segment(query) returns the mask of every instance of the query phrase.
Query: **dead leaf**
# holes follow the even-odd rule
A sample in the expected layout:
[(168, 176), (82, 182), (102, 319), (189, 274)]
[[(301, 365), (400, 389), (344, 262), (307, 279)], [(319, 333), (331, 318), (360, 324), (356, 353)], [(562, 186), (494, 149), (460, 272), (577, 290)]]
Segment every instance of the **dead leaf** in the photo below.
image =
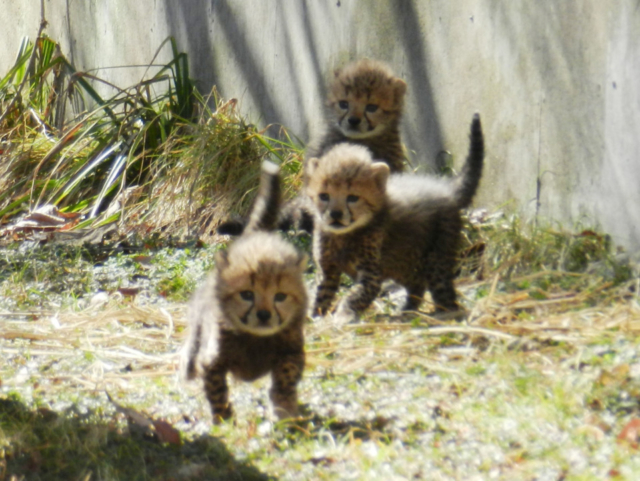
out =
[(169, 443), (175, 445), (181, 445), (181, 440), (179, 431), (175, 429), (172, 425), (165, 421), (161, 420), (152, 420), (155, 430), (155, 432), (159, 441)]
[(615, 367), (612, 371), (613, 375), (618, 379), (624, 379), (628, 378), (630, 370), (630, 366), (626, 362)]
[(137, 255), (139, 256), (135, 256), (131, 259), (135, 262), (136, 262), (142, 266), (150, 266), (152, 263), (152, 258), (151, 256), (141, 255)]
[(630, 444), (630, 446), (637, 450), (638, 446), (638, 443), (640, 435), (640, 418), (634, 418), (625, 426), (617, 437), (617, 442), (626, 442)]
[(146, 415), (132, 408), (125, 407), (113, 400), (109, 393), (105, 391), (110, 402), (115, 406), (116, 410), (126, 416), (130, 431), (135, 431), (145, 435), (149, 435), (154, 436), (159, 442), (181, 445), (181, 440), (179, 431), (166, 421), (153, 419)]
[(153, 425), (152, 421), (145, 415), (139, 412), (134, 409), (123, 406), (113, 400), (109, 393), (105, 391), (109, 400), (114, 406), (117, 412), (119, 412), (125, 415), (130, 428), (133, 427), (147, 432), (150, 431)]
[(48, 204), (40, 207), (34, 210), (25, 216), (15, 224), (7, 228), (3, 233), (9, 233), (14, 235), (18, 232), (32, 232), (34, 231), (41, 232), (70, 229), (77, 224), (81, 214), (77, 213), (64, 213), (59, 211), (56, 206)]
[(598, 426), (593, 425), (589, 424), (586, 424), (579, 427), (577, 431), (585, 435), (598, 441), (602, 441), (605, 437), (605, 434), (602, 429)]
[(140, 292), (140, 288), (130, 287), (121, 287), (116, 290), (125, 297), (134, 297)]
[(102, 243), (105, 236), (117, 232), (117, 224), (114, 222), (97, 227), (95, 227), (69, 231), (65, 230), (66, 226), (57, 230), (52, 233), (51, 240), (55, 242), (65, 243), (70, 245), (97, 244)]
[(323, 457), (315, 457), (309, 458), (306, 462), (312, 463), (315, 466), (321, 465), (323, 466), (332, 464), (336, 461), (335, 460), (334, 458), (322, 456)]

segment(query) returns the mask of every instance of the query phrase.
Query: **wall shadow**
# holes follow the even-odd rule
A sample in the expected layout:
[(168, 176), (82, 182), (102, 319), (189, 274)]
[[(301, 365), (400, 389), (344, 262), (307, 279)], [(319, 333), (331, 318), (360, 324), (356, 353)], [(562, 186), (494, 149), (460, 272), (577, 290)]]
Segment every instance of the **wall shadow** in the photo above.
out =
[[(244, 78), (243, 86), (251, 97), (257, 111), (257, 119), (266, 124), (283, 124), (303, 138), (309, 135), (307, 122), (319, 114), (308, 110), (310, 96), (315, 96), (323, 104), (326, 93), (325, 64), (331, 59), (322, 59), (318, 47), (320, 41), (317, 20), (312, 18), (315, 8), (329, 8), (329, 4), (312, 8), (307, 0), (293, 4), (280, 0), (274, 4), (278, 32), (273, 37), (279, 45), (273, 49), (284, 56), (283, 74), (287, 76), (287, 96), (300, 112), (292, 116), (274, 93), (274, 89), (284, 88), (278, 84), (277, 74), (265, 71), (265, 62), (257, 57), (259, 50), (247, 40), (245, 15), (239, 15), (236, 10), (244, 6), (226, 0), (183, 2), (164, 0), (167, 23), (172, 34), (187, 41), (183, 47), (189, 52), (192, 72), (201, 91), (208, 92), (220, 79), (219, 67), (224, 63), (214, 57), (222, 52), (233, 57), (231, 61)], [(421, 28), (414, 0), (395, 4), (391, 8), (393, 15), (382, 22), (395, 30), (407, 58), (409, 87), (411, 92), (412, 112), (417, 118), (416, 127), (403, 129), (405, 143), (416, 150), (428, 144), (429, 152), (419, 151), (418, 156), (421, 162), (435, 163), (435, 155), (442, 147), (443, 142), (428, 71), (429, 57), (421, 39)], [(348, 50), (353, 59), (365, 56), (364, 46), (346, 45), (342, 50)], [(314, 81), (305, 81), (301, 73), (300, 64), (303, 59)], [(223, 37), (224, 50), (211, 44), (216, 36)], [(303, 125), (288, 125), (292, 117), (304, 119)], [(224, 96), (240, 96), (240, 92), (226, 92), (222, 90)], [(216, 35), (212, 35), (211, 29), (216, 29)], [(393, 59), (386, 59), (393, 64)]]
[[(311, 14), (307, 1), (302, 1), (296, 5), (296, 19), (289, 15), (282, 21), (285, 38), (285, 54), (288, 66), (288, 71), (292, 73), (292, 79), (294, 83), (293, 93), (296, 97), (296, 104), (301, 110), (301, 117), (305, 120), (302, 125), (295, 126), (295, 134), (308, 141), (311, 134), (308, 121), (321, 113), (315, 110), (311, 111), (306, 107), (310, 103), (304, 100), (313, 97), (320, 99), (320, 104), (324, 105), (326, 96), (325, 83), (325, 76), (323, 72), (317, 46), (318, 41), (311, 22)], [(314, 81), (305, 83), (300, 77), (298, 65), (301, 55), (305, 56), (306, 63), (310, 65), (313, 75)], [(302, 28), (302, 37), (297, 39), (303, 43), (293, 48), (292, 21), (301, 22)], [(280, 10), (284, 11), (290, 4), (285, 6), (286, 1), (280, 0)], [(294, 126), (284, 125), (290, 129)]]
[[(219, 77), (216, 48), (212, 44), (213, 38), (209, 27), (218, 29), (225, 39), (225, 47), (242, 73), (247, 90), (258, 107), (260, 120), (269, 123), (283, 119), (282, 107), (275, 102), (270, 90), (270, 85), (263, 70), (255, 56), (255, 50), (248, 43), (245, 31), (227, 0), (218, 0), (190, 2), (180, 2), (165, 0), (166, 19), (172, 35), (181, 32), (180, 38), (186, 38), (186, 49), (189, 53), (192, 73), (201, 92), (208, 93), (214, 85), (218, 85)], [(230, 96), (237, 97), (239, 93), (235, 92)], [(224, 91), (220, 93), (229, 96)]]
[[(535, 124), (529, 126), (538, 138), (538, 151), (531, 153), (530, 162), (536, 162), (536, 176), (539, 181), (538, 197), (529, 202), (539, 202), (540, 210), (536, 209), (535, 216), (555, 217), (568, 210), (573, 217), (579, 215), (575, 207), (565, 208), (574, 204), (578, 195), (585, 195), (580, 190), (581, 186), (592, 185), (594, 173), (601, 171), (601, 155), (594, 151), (588, 153), (584, 147), (594, 148), (593, 132), (601, 132), (605, 118), (595, 114), (595, 87), (585, 76), (586, 69), (593, 60), (588, 46), (589, 36), (593, 34), (594, 28), (587, 28), (599, 22), (586, 13), (576, 16), (578, 8), (559, 3), (529, 4), (520, 9), (505, 9), (497, 2), (487, 4), (486, 14), (493, 30), (502, 36), (497, 38), (509, 45), (512, 57), (526, 59), (521, 72), (516, 72), (514, 81), (529, 88), (529, 98), (523, 101), (524, 106), (528, 101), (530, 111), (535, 112)], [(603, 85), (596, 87), (603, 90), (611, 87), (605, 84), (603, 77)], [(581, 168), (577, 168), (574, 159), (579, 156)], [(522, 78), (524, 72), (530, 73), (532, 78)], [(534, 185), (536, 179), (530, 178), (530, 186)], [(553, 156), (548, 155), (551, 148), (555, 151)], [(532, 135), (528, 132), (520, 132), (523, 136)], [(539, 91), (533, 91), (533, 86), (538, 86)], [(586, 23), (582, 29), (579, 22)]]
[(427, 163), (431, 168), (436, 167), (436, 155), (443, 147), (443, 139), (434, 99), (434, 94), (429, 77), (428, 69), (429, 65), (429, 57), (424, 43), (415, 0), (394, 3), (393, 9), (395, 28), (399, 34), (407, 59), (409, 74), (407, 81), (411, 96), (411, 101), (415, 106), (418, 129), (404, 129), (406, 139), (404, 143), (415, 148), (425, 144), (431, 147), (429, 152), (416, 152), (414, 163)]
[(174, 38), (186, 41), (186, 45), (178, 45), (179, 50), (188, 52), (191, 74), (200, 92), (204, 95), (208, 94), (217, 82), (217, 75), (215, 63), (215, 53), (211, 41), (209, 29), (209, 13), (206, 2), (202, 1), (188, 2), (178, 2), (170, 0), (164, 0), (164, 9), (169, 32)]

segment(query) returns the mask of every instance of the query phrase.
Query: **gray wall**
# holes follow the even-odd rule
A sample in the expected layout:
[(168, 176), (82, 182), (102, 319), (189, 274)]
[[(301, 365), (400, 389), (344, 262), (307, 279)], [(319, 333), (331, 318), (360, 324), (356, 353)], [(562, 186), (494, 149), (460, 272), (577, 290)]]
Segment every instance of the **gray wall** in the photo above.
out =
[[(238, 97), (242, 111), (258, 124), (281, 123), (305, 140), (317, 126), (322, 108), (324, 78), (336, 67), (352, 59), (368, 56), (387, 61), (410, 85), (403, 134), (417, 166), (432, 167), (440, 150), (450, 150), (459, 166), (466, 154), (468, 125), (474, 110), (481, 112), (486, 133), (487, 167), (476, 205), (499, 206), (508, 201), (526, 215), (535, 215), (538, 177), (541, 182), (539, 214), (569, 226), (582, 221), (599, 223), (620, 244), (640, 250), (640, 0), (523, 1), (503, 0), (193, 0), (45, 0), (48, 31), (80, 70), (98, 69), (97, 74), (122, 86), (136, 83), (144, 73), (144, 68), (104, 68), (149, 63), (163, 40), (172, 34), (190, 57), (192, 75), (205, 93), (216, 84), (224, 97)], [(7, 71), (23, 35), (36, 35), (40, 12), (39, 1), (0, 0), (3, 48), (0, 54), (0, 73)], [(157, 60), (164, 63), (172, 57), (166, 46)]]

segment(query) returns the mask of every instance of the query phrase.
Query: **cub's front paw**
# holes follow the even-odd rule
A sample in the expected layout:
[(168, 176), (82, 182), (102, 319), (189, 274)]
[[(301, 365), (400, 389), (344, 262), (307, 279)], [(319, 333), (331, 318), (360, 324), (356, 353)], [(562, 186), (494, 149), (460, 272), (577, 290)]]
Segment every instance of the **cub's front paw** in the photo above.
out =
[(233, 417), (233, 410), (231, 404), (229, 404), (222, 406), (218, 406), (212, 407), (213, 421), (214, 424), (217, 425), (229, 420)]
[(299, 416), (299, 411), (298, 406), (297, 395), (295, 392), (291, 393), (283, 393), (272, 389), (270, 395), (273, 405), (273, 412), (278, 418), (278, 419), (295, 418)]
[(332, 315), (333, 322), (337, 325), (342, 325), (357, 322), (359, 318), (358, 314), (349, 306), (347, 301), (343, 299), (338, 305), (336, 309)]
[(296, 418), (299, 416), (299, 412), (297, 402), (293, 401), (294, 402), (284, 403), (278, 406), (274, 405), (273, 408), (274, 414), (281, 420), (291, 418)]

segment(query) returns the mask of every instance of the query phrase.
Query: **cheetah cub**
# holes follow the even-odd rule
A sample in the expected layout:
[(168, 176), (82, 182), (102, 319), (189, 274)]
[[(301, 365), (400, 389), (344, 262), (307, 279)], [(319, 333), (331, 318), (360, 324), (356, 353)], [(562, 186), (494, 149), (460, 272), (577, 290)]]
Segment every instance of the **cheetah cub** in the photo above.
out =
[(260, 189), (245, 233), (226, 250), (216, 256), (215, 268), (193, 297), (188, 308), (189, 334), (183, 349), (181, 367), (185, 378), (203, 377), (205, 391), (216, 423), (232, 416), (232, 408), (228, 398), (227, 372), (244, 381), (251, 381), (271, 372), (272, 380), (270, 395), (275, 413), (280, 417), (296, 416), (298, 412), (296, 386), (301, 379), (305, 361), (303, 331), (303, 324), (307, 309), (307, 294), (303, 278), (307, 259), (276, 233), (268, 232), (275, 228), (279, 203), (278, 167), (267, 161), (263, 164)]
[[(403, 172), (405, 157), (399, 131), (399, 126), (403, 108), (406, 84), (403, 80), (395, 76), (389, 67), (380, 62), (368, 59), (362, 59), (334, 72), (329, 88), (326, 104), (326, 118), (324, 130), (317, 140), (312, 141), (306, 152), (303, 168), (303, 184), (308, 183), (307, 159), (321, 157), (335, 145), (343, 143), (356, 143), (369, 149), (374, 157), (387, 163), (392, 172)], [(313, 232), (313, 208), (302, 195), (285, 204), (279, 220), (279, 228), (286, 231), (294, 225), (308, 232)], [(228, 220), (219, 225), (217, 229), (218, 234), (229, 235), (240, 235), (244, 228), (242, 221)]]
[(364, 146), (371, 151), (373, 158), (386, 162), (392, 172), (403, 172), (405, 158), (399, 131), (399, 126), (403, 108), (406, 84), (403, 80), (395, 76), (389, 67), (380, 62), (368, 59), (362, 59), (335, 71), (328, 93), (325, 131), (318, 140), (307, 149), (306, 159), (321, 157), (337, 144), (346, 143), (353, 143)]
[(453, 282), (462, 225), (460, 210), (469, 206), (478, 186), (483, 166), (484, 143), (479, 114), (472, 120), (469, 152), (463, 171), (453, 180), (424, 175), (392, 174), (386, 163), (373, 160), (371, 153), (362, 146), (347, 144), (336, 146), (320, 159), (309, 159), (310, 178), (306, 193), (314, 204), (316, 231), (313, 248), (319, 277), (314, 313), (323, 315), (328, 312), (339, 286), (340, 276), (344, 272), (355, 280), (354, 286), (338, 307), (336, 314), (343, 321), (353, 320), (368, 307), (379, 293), (383, 280), (392, 279), (406, 288), (408, 295), (404, 310), (414, 310), (419, 307), (428, 288), (438, 311), (450, 311), (459, 309)]

